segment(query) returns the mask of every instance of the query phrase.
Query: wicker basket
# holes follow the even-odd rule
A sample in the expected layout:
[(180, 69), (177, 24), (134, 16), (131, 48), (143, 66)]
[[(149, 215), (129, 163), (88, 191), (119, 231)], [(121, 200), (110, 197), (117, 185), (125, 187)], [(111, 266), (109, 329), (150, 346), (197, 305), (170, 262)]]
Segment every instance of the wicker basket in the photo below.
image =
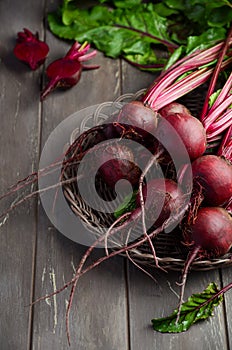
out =
[[(75, 182), (63, 185), (63, 193), (70, 207), (75, 214), (80, 217), (86, 228), (98, 237), (102, 234), (102, 227), (109, 227), (115, 220), (113, 215), (98, 211), (91, 208), (82, 198), (79, 193)], [(188, 251), (181, 242), (181, 236), (179, 232), (169, 233), (161, 232), (154, 240), (154, 244), (159, 262), (159, 265), (168, 270), (182, 270)], [(73, 131), (70, 137), (70, 145), (72, 145), (67, 154), (65, 160), (70, 159), (75, 151), (75, 144), (78, 140), (79, 135), (97, 125), (101, 125), (109, 116), (112, 106), (112, 102), (100, 104), (93, 114), (84, 117), (79, 127)], [(200, 271), (224, 267), (232, 265), (232, 252), (222, 257), (215, 259), (196, 259), (192, 264), (192, 269)], [(203, 105), (204, 99), (204, 87), (194, 91), (181, 99), (180, 102), (184, 103), (194, 115), (198, 115)], [(130, 251), (130, 255), (136, 263), (155, 266), (154, 257), (148, 244), (144, 245)], [(122, 103), (138, 99), (143, 94), (145, 90), (141, 90), (134, 94), (127, 94), (119, 97), (114, 103), (114, 107), (120, 108)], [(91, 149), (95, 144), (97, 129), (87, 135), (83, 143), (83, 151)], [(64, 168), (62, 174), (63, 180), (67, 180), (75, 176), (78, 165), (75, 162), (75, 166), (68, 166)], [(97, 183), (103, 194), (105, 190), (105, 184), (101, 182)], [(121, 246), (117, 237), (114, 242), (116, 246)], [(107, 199), (111, 200), (110, 195)], [(119, 198), (119, 203), (122, 198)]]

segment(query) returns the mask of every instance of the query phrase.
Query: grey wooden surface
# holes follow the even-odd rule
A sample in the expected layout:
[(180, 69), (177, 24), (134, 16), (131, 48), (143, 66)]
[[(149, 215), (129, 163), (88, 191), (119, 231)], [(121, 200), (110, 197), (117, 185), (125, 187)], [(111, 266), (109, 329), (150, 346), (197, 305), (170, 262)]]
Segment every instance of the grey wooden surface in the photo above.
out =
[[(93, 72), (84, 72), (78, 85), (67, 92), (54, 92), (41, 104), (38, 98), (43, 81), (43, 67), (37, 71), (32, 72), (12, 55), (16, 33), (26, 27), (34, 32), (39, 31), (41, 37), (45, 37), (50, 47), (50, 53), (46, 65), (51, 61), (63, 55), (70, 45), (54, 37), (46, 27), (46, 13), (52, 9), (56, 9), (59, 2), (55, 0), (46, 1), (28, 0), (23, 1), (9, 0), (0, 0), (0, 103), (1, 125), (0, 150), (0, 192), (38, 167), (40, 152), (49, 135), (58, 124), (74, 112), (90, 105), (112, 100), (123, 93), (136, 91), (149, 85), (154, 78), (151, 74), (140, 72), (123, 61), (106, 58), (99, 52), (94, 61), (102, 67)], [(171, 272), (167, 274), (154, 272), (159, 284), (157, 285), (122, 257), (117, 257), (101, 265), (80, 280), (71, 313), (71, 349), (86, 350), (149, 350), (153, 349), (226, 350), (232, 348), (231, 316), (231, 292), (227, 293), (224, 304), (215, 310), (215, 316), (209, 320), (194, 326), (187, 333), (171, 335), (153, 332), (150, 323), (151, 318), (168, 315), (177, 304), (177, 297), (172, 290), (179, 291), (175, 283), (179, 278), (179, 274)], [(0, 229), (0, 350), (39, 350), (68, 349), (65, 331), (65, 310), (68, 297), (68, 290), (46, 302), (41, 302), (32, 307), (28, 306), (34, 299), (60, 287), (71, 278), (85, 248), (67, 239), (52, 226), (36, 198), (20, 206)], [(185, 295), (202, 290), (209, 282), (214, 281), (221, 285), (231, 281), (231, 269), (198, 273), (190, 273)], [(101, 252), (97, 250), (93, 256), (93, 260), (100, 256)]]

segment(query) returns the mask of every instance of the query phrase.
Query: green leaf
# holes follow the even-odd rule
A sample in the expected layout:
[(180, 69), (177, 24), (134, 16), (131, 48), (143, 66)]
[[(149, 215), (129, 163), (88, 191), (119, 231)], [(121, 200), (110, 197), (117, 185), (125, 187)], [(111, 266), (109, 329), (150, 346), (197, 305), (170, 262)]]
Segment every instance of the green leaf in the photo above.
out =
[(218, 42), (224, 39), (226, 34), (226, 30), (222, 27), (220, 28), (211, 28), (209, 29), (205, 32), (198, 36), (189, 36), (188, 40), (187, 41), (186, 53), (190, 54), (189, 53), (194, 51), (197, 49), (205, 49), (210, 47), (214, 45)]
[(136, 6), (140, 4), (141, 4), (142, 0), (110, 0), (112, 1), (106, 0), (99, 0), (100, 3), (112, 3), (115, 7), (122, 8), (131, 8)]
[(157, 14), (163, 17), (167, 17), (175, 14), (178, 14), (178, 10), (176, 9), (171, 8), (167, 6), (162, 2), (163, 3), (154, 4), (154, 8)]
[(183, 46), (178, 46), (180, 47), (176, 49), (170, 57), (165, 67), (165, 71), (166, 70), (174, 64), (181, 56), (184, 52), (185, 50)]
[(123, 215), (124, 213), (129, 212), (135, 209), (136, 207), (136, 199), (137, 191), (134, 191), (131, 195), (131, 193), (124, 198), (123, 202), (119, 205), (117, 209), (115, 210), (114, 215), (116, 219)]
[[(229, 0), (217, 0), (213, 1), (203, 0), (167, 0), (161, 1), (123, 0), (99, 0), (97, 4), (91, 7), (84, 4), (79, 8), (76, 0), (63, 0), (63, 5), (54, 13), (48, 15), (50, 30), (56, 35), (62, 38), (82, 42), (87, 41), (92, 44), (106, 55), (113, 58), (122, 57), (142, 68), (152, 70), (156, 67), (169, 66), (184, 54), (189, 53), (197, 49), (206, 48), (225, 38), (232, 19), (232, 6)], [(164, 57), (157, 54), (160, 49), (168, 54)], [(173, 52), (181, 44), (182, 48)]]
[(207, 319), (209, 317), (213, 315), (214, 307), (218, 306), (222, 302), (223, 298), (222, 294), (219, 296), (217, 295), (219, 291), (217, 285), (214, 283), (210, 283), (206, 289), (202, 293), (198, 294), (194, 294), (188, 298), (188, 301), (182, 304), (181, 309), (179, 321), (176, 324), (176, 320), (178, 311), (176, 309), (170, 316), (162, 318), (154, 319), (153, 318), (152, 322), (154, 330), (164, 333), (178, 333), (183, 332), (187, 330), (195, 323), (201, 320)]
[(142, 0), (114, 0), (114, 5), (119, 8), (131, 8), (139, 5), (140, 3), (141, 5)]
[(221, 89), (218, 89), (218, 90), (211, 94), (211, 95), (209, 99), (209, 107), (211, 108), (219, 95), (221, 91)]
[(185, 0), (167, 0), (165, 1), (164, 1), (168, 7), (169, 7), (173, 9), (181, 10), (185, 10), (185, 5), (186, 7)]
[(232, 8), (228, 8), (228, 6), (222, 6), (224, 7), (214, 9), (212, 10), (208, 19), (208, 25), (213, 27), (230, 26), (230, 25), (232, 21)]
[(80, 42), (87, 41), (94, 44), (96, 48), (104, 52), (108, 57), (116, 58), (121, 55), (131, 61), (137, 64), (163, 64), (164, 60), (162, 58), (158, 59), (154, 51), (153, 46), (163, 40), (170, 40), (168, 33), (168, 25), (167, 20), (156, 13), (152, 4), (145, 4), (138, 6), (132, 10), (125, 7), (125, 9), (117, 8), (110, 11), (104, 6), (99, 5), (89, 9), (79, 9), (74, 6), (72, 0), (63, 7), (61, 16), (58, 14), (49, 14), (48, 19), (49, 25), (52, 32), (60, 37), (67, 39), (74, 39)]

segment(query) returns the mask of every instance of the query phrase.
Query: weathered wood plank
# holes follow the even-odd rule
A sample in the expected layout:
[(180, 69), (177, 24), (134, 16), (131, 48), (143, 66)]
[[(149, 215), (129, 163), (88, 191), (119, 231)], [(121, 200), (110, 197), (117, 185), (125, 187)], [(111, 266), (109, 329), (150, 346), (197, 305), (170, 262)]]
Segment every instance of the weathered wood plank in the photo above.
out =
[[(232, 346), (232, 326), (231, 328), (232, 322), (231, 324), (232, 316), (232, 308), (231, 304), (232, 296), (232, 290), (230, 290), (224, 295), (225, 305), (225, 314), (227, 327), (228, 337), (228, 345), (231, 350)], [(230, 283), (231, 283), (232, 279), (232, 269), (230, 268), (224, 268), (226, 269), (222, 269), (222, 278), (223, 286), (225, 286)]]
[[(227, 293), (225, 299), (227, 329), (222, 305), (216, 310), (214, 318), (194, 326), (186, 334), (172, 335), (165, 335), (153, 332), (150, 323), (151, 318), (169, 314), (177, 304), (177, 298), (169, 286), (178, 291), (176, 284), (179, 275), (173, 272), (157, 275), (160, 286), (156, 285), (130, 264), (127, 272), (128, 278), (126, 286), (124, 272), (125, 262), (123, 258), (117, 257), (97, 268), (81, 279), (76, 293), (70, 318), (71, 338), (71, 349), (85, 350), (100, 349), (114, 350), (161, 349), (227, 349), (232, 346), (232, 337), (230, 324), (231, 316), (231, 291)], [(86, 248), (70, 241), (57, 231), (48, 220), (41, 206), (38, 210), (38, 226), (35, 200), (18, 208), (5, 225), (1, 225), (0, 264), (1, 277), (0, 284), (0, 346), (2, 350), (15, 349), (42, 349), (68, 349), (65, 331), (65, 310), (70, 291), (65, 291), (49, 300), (35, 304), (32, 323), (31, 309), (25, 306), (29, 304), (32, 294), (34, 298), (41, 296), (60, 287), (73, 276), (74, 270)], [(37, 168), (39, 143), (40, 111), (39, 95), (41, 71), (31, 72), (13, 57), (12, 52), (16, 32), (27, 26), (33, 31), (43, 31), (43, 2), (33, 1), (20, 2), (8, 0), (0, 3), (0, 17), (1, 21), (0, 36), (0, 80), (1, 84), (0, 99), (2, 134), (0, 140), (0, 194), (8, 186)], [(123, 61), (122, 69), (119, 61), (107, 59), (99, 53), (94, 62), (101, 64), (101, 69), (83, 73), (80, 83), (68, 92), (55, 91), (43, 104), (42, 135), (42, 146), (55, 127), (63, 120), (76, 111), (88, 106), (113, 99), (122, 93), (133, 92), (146, 87), (152, 82), (154, 77), (149, 73), (140, 72)], [(211, 280), (220, 283), (219, 271), (200, 273), (190, 273), (185, 295), (186, 297), (194, 292), (202, 291)], [(47, 63), (63, 55), (70, 45), (54, 38), (47, 29), (46, 34), (51, 51)], [(231, 281), (231, 269), (225, 269), (222, 273), (224, 285)], [(33, 288), (33, 268), (35, 248), (37, 248), (36, 263), (35, 288)], [(58, 0), (49, 2), (48, 9), (57, 8)], [(100, 250), (96, 250), (91, 259), (95, 259), (103, 254)], [(39, 233), (36, 247), (36, 229)], [(226, 331), (230, 337), (228, 342)], [(31, 340), (31, 325), (33, 328)]]
[[(127, 306), (125, 296), (126, 292), (124, 270), (124, 262), (122, 258), (116, 258), (94, 270), (80, 281), (72, 309), (70, 320), (71, 334), (71, 349), (87, 350), (100, 349), (108, 349), (115, 350), (128, 348), (127, 339)], [(70, 90), (65, 92), (56, 91), (43, 102), (43, 118), (42, 143), (44, 144), (51, 131), (63, 120), (71, 114), (85, 107), (113, 99), (120, 94), (120, 85), (119, 62), (106, 59), (99, 53), (94, 62), (101, 65), (100, 70), (84, 72), (78, 85)], [(41, 296), (63, 285), (64, 281), (69, 281), (73, 274), (73, 266), (77, 265), (86, 248), (72, 242), (63, 236), (53, 228), (46, 218), (44, 212), (40, 209), (39, 214), (36, 276), (35, 297)], [(34, 309), (34, 320), (33, 349), (67, 349), (67, 342), (65, 324), (65, 310), (69, 292), (65, 291), (48, 301), (37, 304)], [(52, 49), (50, 60), (54, 59), (65, 53), (70, 46), (55, 38), (47, 31), (47, 41)], [(91, 259), (96, 259), (101, 251), (96, 251)]]
[[(178, 299), (169, 286), (178, 294), (179, 290), (174, 282), (179, 281), (179, 274), (170, 271), (167, 275), (155, 275), (159, 285), (156, 285), (139, 271), (130, 265), (129, 274), (130, 318), (131, 340), (131, 349), (138, 350), (145, 344), (147, 348), (181, 349), (185, 350), (187, 348), (192, 350), (197, 349), (227, 349), (227, 343), (224, 318), (223, 315), (223, 307), (221, 306), (215, 310), (215, 316), (204, 322), (196, 324), (185, 333), (175, 334), (163, 334), (153, 331), (151, 325), (151, 319), (155, 318), (168, 316), (176, 307), (178, 303)], [(220, 284), (217, 271), (214, 272), (190, 273), (185, 294), (185, 299), (193, 293), (201, 292), (212, 280)]]
[[(184, 349), (203, 349), (227, 349), (226, 329), (223, 314), (223, 308), (221, 305), (215, 312), (215, 317), (206, 322), (197, 324), (184, 334), (161, 334), (152, 330), (151, 323), (151, 318), (163, 317), (169, 315), (178, 304), (178, 297), (170, 290), (169, 285), (177, 292), (179, 291), (175, 282), (179, 280), (180, 275), (174, 272), (170, 272), (166, 274), (155, 273), (158, 282), (158, 286), (150, 279), (129, 262), (128, 274), (129, 296), (129, 314), (131, 350), (148, 349)], [(123, 79), (123, 92), (134, 92), (142, 88), (148, 87), (154, 79), (154, 75), (140, 72), (124, 62), (122, 75)], [(207, 286), (209, 282), (214, 281), (220, 285), (220, 278), (218, 270), (202, 273), (190, 273), (188, 281), (185, 296), (187, 297), (196, 292), (201, 292)]]
[[(18, 180), (26, 176), (37, 168), (38, 156), (39, 93), (40, 71), (33, 72), (14, 57), (13, 50), (17, 33), (26, 27), (41, 34), (43, 11), (43, 2), (33, 1), (8, 1), (0, 2), (0, 19), (1, 23), (0, 32), (1, 41), (0, 46), (0, 83), (1, 87), (0, 94), (1, 133), (0, 142), (0, 193), (2, 194), (7, 188)], [(30, 336), (31, 310), (28, 306), (31, 301), (31, 290), (33, 274), (33, 266), (36, 232), (36, 220), (35, 201), (23, 205), (10, 215), (9, 220), (0, 229), (0, 269), (1, 273), (0, 286), (0, 347), (4, 350), (15, 349), (20, 350), (29, 348)], [(11, 198), (1, 205), (1, 211), (15, 199)]]

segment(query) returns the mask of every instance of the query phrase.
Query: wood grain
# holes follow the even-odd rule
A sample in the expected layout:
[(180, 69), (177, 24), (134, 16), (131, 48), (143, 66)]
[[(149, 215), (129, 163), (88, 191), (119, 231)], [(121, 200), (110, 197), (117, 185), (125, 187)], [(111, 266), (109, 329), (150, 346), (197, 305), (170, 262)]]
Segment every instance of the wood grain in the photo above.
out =
[[(0, 94), (1, 127), (0, 148), (0, 194), (13, 183), (38, 168), (39, 155), (49, 136), (56, 126), (77, 111), (92, 105), (113, 100), (121, 94), (135, 92), (150, 85), (154, 78), (154, 74), (141, 72), (122, 60), (111, 60), (99, 52), (93, 62), (101, 66), (99, 70), (84, 72), (78, 85), (67, 91), (55, 91), (41, 104), (39, 100), (41, 85), (46, 83), (44, 69), (51, 61), (64, 55), (72, 43), (65, 42), (54, 37), (47, 28), (46, 14), (57, 7), (62, 1), (56, 0), (45, 1), (27, 0), (21, 2), (14, 0), (0, 1), (0, 81), (1, 85)], [(181, 334), (163, 334), (152, 331), (150, 319), (167, 315), (176, 307), (178, 301), (177, 296), (179, 289), (175, 282), (179, 280), (180, 274), (175, 272), (162, 273), (154, 268), (152, 272), (158, 281), (157, 285), (123, 257), (116, 257), (93, 270), (81, 279), (76, 292), (70, 317), (71, 349), (86, 350), (138, 350), (142, 349), (199, 350), (229, 350), (232, 346), (231, 320), (232, 316), (231, 301), (231, 291), (226, 294), (225, 303), (215, 310), (215, 316), (206, 321), (194, 325), (188, 332)], [(66, 290), (46, 301), (39, 302), (32, 308), (28, 306), (31, 301), (55, 290), (71, 279), (86, 247), (73, 242), (57, 231), (48, 218), (40, 202), (35, 198), (16, 209), (4, 225), (0, 222), (0, 348), (4, 350), (19, 350), (68, 349), (65, 325), (65, 312), (70, 290)], [(45, 37), (50, 47), (49, 57), (44, 67), (33, 73), (13, 56), (12, 51), (15, 43), (16, 33), (25, 27), (39, 32), (41, 37)], [(223, 270), (189, 274), (185, 295), (185, 299), (194, 292), (200, 292), (212, 281), (225, 285), (231, 281), (232, 276), (230, 268)], [(97, 249), (90, 258), (90, 263), (104, 254), (103, 250)], [(1, 211), (12, 202), (13, 198), (9, 198), (1, 204)]]
[[(127, 309), (124, 264), (124, 260), (115, 258), (93, 271), (80, 280), (71, 313), (70, 321), (71, 349), (110, 349), (114, 350), (121, 349), (128, 349), (127, 320)], [(97, 71), (84, 72), (78, 85), (69, 91), (63, 92), (57, 91), (50, 95), (43, 103), (42, 146), (52, 130), (63, 120), (73, 113), (83, 108), (116, 98), (120, 93), (120, 71), (119, 62), (105, 59), (99, 52), (94, 62), (102, 67)], [(35, 297), (39, 297), (60, 287), (73, 276), (74, 270), (86, 248), (69, 241), (53, 228), (45, 217), (43, 210), (39, 210), (37, 255)], [(70, 289), (46, 302), (42, 302), (34, 307), (33, 349), (67, 349), (67, 342), (65, 324), (65, 311)], [(47, 42), (53, 48), (49, 61), (65, 54), (70, 45), (62, 42), (47, 32)], [(97, 251), (92, 256), (91, 260), (95, 259), (103, 252)]]
[[(228, 348), (231, 349), (232, 347), (232, 331), (231, 327), (232, 311), (231, 301), (232, 297), (232, 290), (230, 290), (225, 294), (224, 298), (225, 306), (225, 314), (226, 330), (228, 333)], [(230, 268), (224, 268), (226, 269), (222, 269), (222, 286), (226, 286), (227, 284), (231, 283), (232, 279), (232, 269)]]
[[(0, 3), (0, 54), (1, 58), (0, 67), (0, 82), (1, 86), (0, 99), (1, 122), (0, 155), (1, 164), (0, 171), (0, 189), (1, 195), (11, 185), (37, 168), (39, 154), (38, 149), (38, 127), (40, 115), (38, 93), (40, 72), (32, 72), (14, 57), (13, 52), (17, 32), (27, 27), (34, 31), (42, 29), (43, 3), (35, 0), (22, 2), (12, 1), (5, 1)], [(1, 226), (0, 239), (0, 268), (1, 272), (0, 287), (0, 337), (1, 349), (5, 350), (12, 349), (20, 350), (29, 348), (30, 344), (31, 312), (29, 305), (31, 300), (36, 230), (36, 201), (30, 201), (13, 212), (6, 224)], [(16, 197), (12, 197), (2, 203), (1, 211), (5, 209)]]

